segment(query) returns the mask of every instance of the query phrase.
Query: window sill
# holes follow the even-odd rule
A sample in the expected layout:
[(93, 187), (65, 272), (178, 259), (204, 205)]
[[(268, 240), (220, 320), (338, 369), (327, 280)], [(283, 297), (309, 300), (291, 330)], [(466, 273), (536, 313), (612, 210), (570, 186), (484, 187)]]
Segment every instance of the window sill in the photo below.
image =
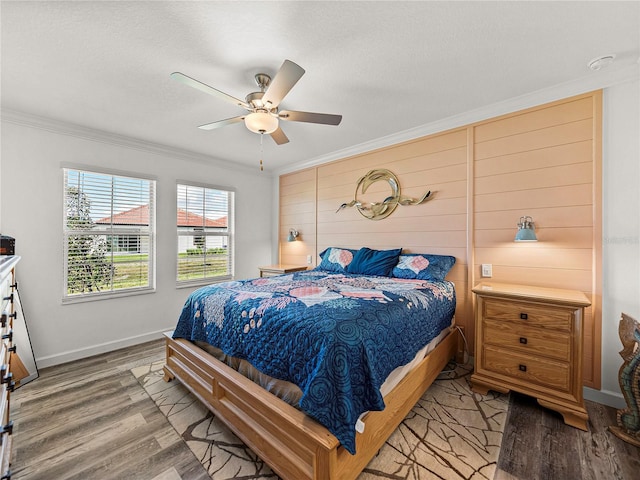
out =
[(226, 282), (234, 280), (233, 276), (226, 276), (224, 277), (209, 278), (205, 279), (188, 281), (176, 282), (176, 288), (178, 289), (185, 288), (200, 287), (220, 283)]
[(141, 295), (156, 293), (156, 288), (141, 288), (139, 289), (122, 291), (120, 292), (98, 293), (94, 294), (86, 294), (76, 297), (66, 297), (62, 299), (62, 305), (90, 302), (104, 300)]

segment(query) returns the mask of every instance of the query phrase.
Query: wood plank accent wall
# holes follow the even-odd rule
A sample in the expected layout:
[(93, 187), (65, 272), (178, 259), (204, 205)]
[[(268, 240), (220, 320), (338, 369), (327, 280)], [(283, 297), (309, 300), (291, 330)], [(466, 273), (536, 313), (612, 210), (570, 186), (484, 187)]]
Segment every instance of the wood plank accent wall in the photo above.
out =
[[(480, 280), (481, 263), (493, 264), (493, 281), (575, 289), (585, 292), (593, 304), (585, 313), (584, 384), (600, 389), (601, 341), (601, 131), (602, 92), (596, 91), (347, 158), (280, 177), (280, 263), (306, 264), (306, 256), (311, 254), (316, 266), (319, 252), (330, 246), (357, 248), (364, 246), (380, 249), (403, 247), (404, 251), (455, 255), (457, 262), (447, 278), (455, 283), (458, 302), (455, 321), (464, 328), (471, 349), (474, 329), (472, 285)], [(374, 221), (363, 218), (354, 207), (335, 213), (339, 205), (353, 199), (357, 180), (370, 170), (384, 167), (398, 176), (403, 195), (417, 198), (430, 189), (434, 198), (418, 206), (400, 206), (386, 219)], [(513, 242), (519, 216), (533, 216), (539, 241), (527, 244)], [(379, 181), (370, 188), (372, 199), (382, 200), (389, 187)], [(285, 242), (290, 227), (301, 231), (301, 242)]]
[[(317, 172), (315, 168), (299, 171), (294, 174), (281, 176), (279, 180), (279, 249), (280, 263), (296, 265), (307, 265), (307, 256), (311, 255), (312, 259), (317, 258), (316, 237), (316, 182)], [(291, 227), (299, 232), (298, 241), (288, 243), (287, 238)]]
[[(600, 264), (597, 244), (601, 244), (601, 219), (596, 210), (602, 199), (598, 187), (601, 183), (601, 174), (596, 180), (595, 165), (601, 165), (601, 148), (594, 132), (601, 131), (601, 121), (597, 105), (601, 105), (601, 94), (596, 92), (490, 120), (474, 126), (474, 160), (475, 273), (479, 276), (482, 263), (492, 263), (494, 281), (573, 289), (585, 292), (594, 305), (585, 311), (584, 366), (583, 380), (587, 386), (600, 388), (600, 315), (594, 316), (599, 307), (601, 290), (599, 286)], [(537, 243), (514, 243), (517, 219), (523, 215), (533, 216), (538, 239)]]

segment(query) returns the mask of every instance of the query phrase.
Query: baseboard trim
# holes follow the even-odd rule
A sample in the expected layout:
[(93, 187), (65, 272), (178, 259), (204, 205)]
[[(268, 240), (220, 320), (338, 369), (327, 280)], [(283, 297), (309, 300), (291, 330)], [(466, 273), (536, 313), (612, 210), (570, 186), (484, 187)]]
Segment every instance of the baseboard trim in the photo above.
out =
[(627, 406), (624, 398), (621, 393), (605, 390), (597, 390), (587, 387), (583, 387), (583, 395), (585, 399), (591, 401), (606, 405), (617, 409), (624, 408)]
[(41, 357), (37, 358), (36, 361), (38, 368), (44, 368), (61, 364), (104, 353), (135, 345), (163, 338), (163, 333), (174, 328), (172, 327), (166, 327), (162, 329), (144, 334), (95, 345), (84, 348), (69, 351), (49, 356)]

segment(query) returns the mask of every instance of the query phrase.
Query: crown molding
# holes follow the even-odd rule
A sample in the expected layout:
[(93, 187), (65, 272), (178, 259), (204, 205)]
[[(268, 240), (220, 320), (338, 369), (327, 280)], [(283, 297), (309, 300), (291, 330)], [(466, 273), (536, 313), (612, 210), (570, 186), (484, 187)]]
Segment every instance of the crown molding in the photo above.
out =
[[(175, 158), (242, 172), (247, 174), (258, 175), (255, 168), (238, 164), (222, 159), (183, 149), (100, 130), (64, 121), (20, 111), (3, 108), (0, 112), (2, 122), (6, 122), (38, 129), (62, 135), (70, 136), (87, 140), (139, 150), (166, 157)], [(260, 173), (264, 177), (264, 172)]]
[(274, 171), (275, 177), (371, 151), (383, 148), (429, 135), (468, 125), (517, 111), (593, 91), (632, 81), (637, 81), (640, 77), (640, 62), (632, 65), (614, 70), (594, 72), (592, 75), (536, 91), (449, 117), (427, 124), (356, 145), (318, 157), (297, 163)]
[[(509, 113), (592, 91), (640, 79), (640, 64), (636, 64), (614, 70), (597, 72), (577, 80), (567, 82), (446, 118), (427, 124), (362, 143), (269, 172), (261, 172), (260, 176), (270, 176), (276, 178), (283, 174), (289, 173), (408, 141), (425, 136), (464, 126)], [(254, 168), (230, 162), (230, 161), (182, 149), (96, 129), (29, 113), (3, 108), (0, 112), (2, 121), (93, 141), (135, 149), (167, 157), (176, 158), (208, 165), (212, 165), (253, 175), (258, 175)]]

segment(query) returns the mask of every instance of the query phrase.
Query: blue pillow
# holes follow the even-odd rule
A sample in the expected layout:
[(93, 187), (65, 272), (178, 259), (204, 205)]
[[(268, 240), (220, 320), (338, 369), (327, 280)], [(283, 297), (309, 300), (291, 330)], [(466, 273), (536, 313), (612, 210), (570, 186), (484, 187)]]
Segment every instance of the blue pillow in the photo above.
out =
[(398, 258), (401, 252), (402, 248), (387, 250), (374, 250), (363, 246), (356, 254), (354, 258), (347, 268), (348, 273), (368, 275), (389, 276), (393, 268), (398, 262)]
[(455, 263), (455, 257), (451, 256), (424, 254), (404, 254), (399, 257), (397, 265), (393, 268), (392, 273), (393, 277), (409, 279), (416, 279), (432, 281), (443, 281), (448, 273)]
[(333, 247), (329, 247), (319, 254), (322, 259), (321, 263), (317, 266), (315, 270), (327, 271), (330, 272), (345, 273), (347, 267), (352, 261), (357, 250), (339, 248)]

